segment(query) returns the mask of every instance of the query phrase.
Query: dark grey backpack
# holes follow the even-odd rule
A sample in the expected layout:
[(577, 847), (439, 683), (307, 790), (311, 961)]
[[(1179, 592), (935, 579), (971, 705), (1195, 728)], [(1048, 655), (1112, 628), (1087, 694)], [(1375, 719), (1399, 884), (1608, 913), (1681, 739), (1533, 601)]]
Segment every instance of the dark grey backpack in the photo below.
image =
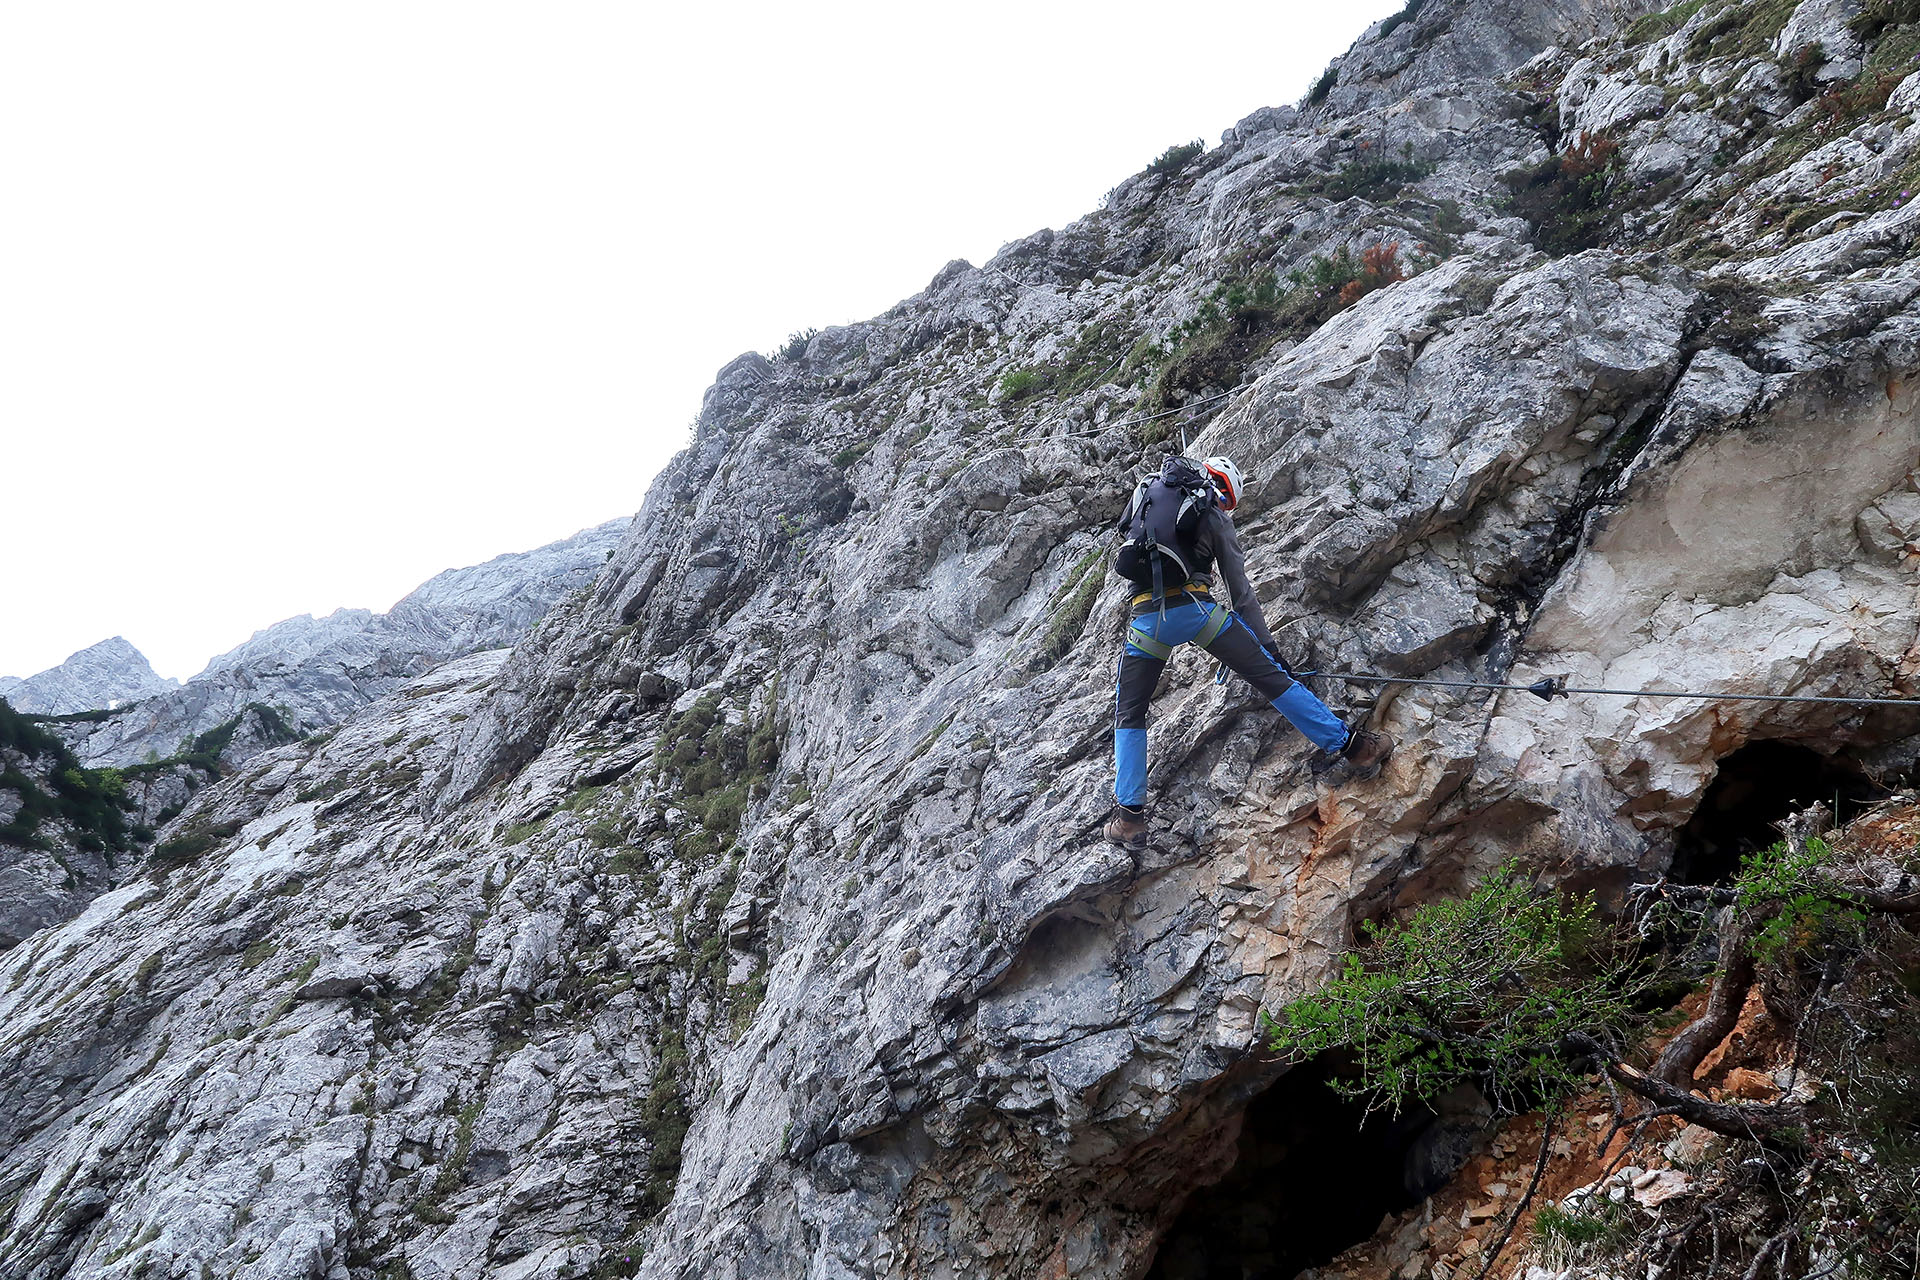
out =
[(1197, 569), (1191, 541), (1212, 499), (1211, 483), (1204, 469), (1190, 458), (1167, 455), (1159, 475), (1140, 482), (1118, 524), (1125, 537), (1116, 554), (1115, 568), (1123, 577), (1152, 590), (1154, 599), (1164, 614), (1167, 581), (1172, 580), (1177, 590)]

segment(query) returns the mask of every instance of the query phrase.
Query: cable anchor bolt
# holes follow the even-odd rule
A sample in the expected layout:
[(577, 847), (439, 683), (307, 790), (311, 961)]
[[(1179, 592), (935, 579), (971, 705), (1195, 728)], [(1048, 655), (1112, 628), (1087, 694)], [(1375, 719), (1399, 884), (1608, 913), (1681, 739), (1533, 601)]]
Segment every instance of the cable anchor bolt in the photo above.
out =
[(1527, 691), (1544, 701), (1550, 702), (1556, 697), (1567, 697), (1565, 676), (1547, 676), (1526, 686)]

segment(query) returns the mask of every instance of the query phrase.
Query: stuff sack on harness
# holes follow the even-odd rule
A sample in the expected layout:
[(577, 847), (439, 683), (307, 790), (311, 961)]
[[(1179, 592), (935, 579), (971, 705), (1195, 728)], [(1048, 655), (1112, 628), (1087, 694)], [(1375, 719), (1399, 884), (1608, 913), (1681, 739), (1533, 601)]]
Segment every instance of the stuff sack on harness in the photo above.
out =
[(1153, 589), (1156, 600), (1163, 600), (1166, 584), (1184, 585), (1196, 569), (1191, 539), (1204, 515), (1211, 497), (1210, 481), (1200, 464), (1181, 456), (1166, 456), (1160, 475), (1139, 483), (1119, 523), (1125, 537), (1116, 554), (1115, 569), (1123, 578)]

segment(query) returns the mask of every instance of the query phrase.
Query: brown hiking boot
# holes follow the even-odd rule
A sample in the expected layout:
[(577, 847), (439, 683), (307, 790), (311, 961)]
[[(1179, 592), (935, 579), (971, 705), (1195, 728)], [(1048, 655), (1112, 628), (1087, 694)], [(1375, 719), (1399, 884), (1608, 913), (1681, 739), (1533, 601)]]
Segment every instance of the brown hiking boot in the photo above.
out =
[(1134, 811), (1122, 806), (1117, 806), (1105, 825), (1104, 834), (1106, 839), (1121, 846), (1134, 847), (1144, 842), (1148, 832), (1148, 825), (1144, 810)]
[(1340, 756), (1348, 763), (1351, 779), (1364, 781), (1377, 776), (1397, 744), (1391, 736), (1382, 732), (1362, 729), (1354, 732)]

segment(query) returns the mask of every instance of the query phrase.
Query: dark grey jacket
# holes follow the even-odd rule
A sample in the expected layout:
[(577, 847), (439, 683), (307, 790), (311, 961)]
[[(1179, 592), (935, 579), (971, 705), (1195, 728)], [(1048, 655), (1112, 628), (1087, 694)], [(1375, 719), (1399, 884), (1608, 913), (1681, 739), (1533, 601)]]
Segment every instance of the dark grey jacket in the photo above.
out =
[(1217, 564), (1219, 576), (1226, 585), (1234, 612), (1245, 622), (1268, 652), (1277, 657), (1278, 652), (1257, 597), (1248, 579), (1243, 552), (1230, 515), (1215, 504), (1209, 508), (1191, 539), (1195, 568), (1194, 579), (1210, 587), (1214, 585), (1214, 577), (1208, 567)]

